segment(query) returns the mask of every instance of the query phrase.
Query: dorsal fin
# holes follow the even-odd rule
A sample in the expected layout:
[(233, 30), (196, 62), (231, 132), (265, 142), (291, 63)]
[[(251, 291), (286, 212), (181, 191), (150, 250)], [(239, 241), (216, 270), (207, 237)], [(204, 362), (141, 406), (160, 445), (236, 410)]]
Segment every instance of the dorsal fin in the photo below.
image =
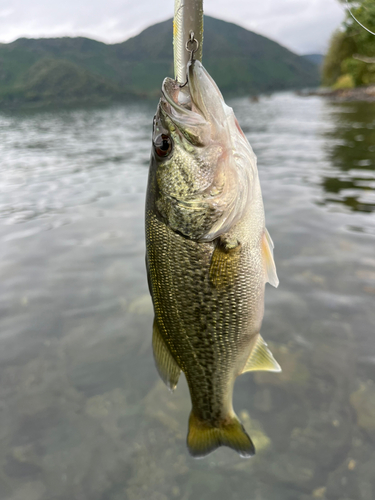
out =
[(270, 283), (273, 286), (277, 288), (279, 284), (279, 281), (273, 256), (273, 252), (274, 244), (266, 227), (265, 229), (262, 244), (262, 252), (266, 275), (266, 281)]
[(254, 371), (263, 371), (280, 372), (281, 368), (273, 356), (271, 352), (268, 348), (266, 343), (262, 337), (258, 334), (258, 338), (253, 348), (243, 371), (243, 372)]
[(180, 368), (172, 356), (159, 331), (156, 319), (154, 319), (153, 330), (153, 337), (152, 341), (154, 357), (157, 369), (160, 376), (169, 389), (172, 391), (176, 388), (179, 378), (181, 372)]

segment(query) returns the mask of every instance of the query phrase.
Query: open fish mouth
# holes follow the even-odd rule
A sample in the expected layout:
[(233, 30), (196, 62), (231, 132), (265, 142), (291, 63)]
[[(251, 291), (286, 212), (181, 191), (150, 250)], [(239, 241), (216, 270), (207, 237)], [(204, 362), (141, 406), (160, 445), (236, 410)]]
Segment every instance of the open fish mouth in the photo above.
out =
[(174, 128), (178, 135), (185, 138), (192, 146), (204, 146), (209, 142), (211, 134), (211, 125), (196, 109), (190, 93), (190, 89), (188, 84), (182, 87), (178, 82), (170, 78), (166, 78), (163, 83), (162, 88), (162, 95), (157, 116), (159, 116), (160, 122), (164, 130), (169, 130), (173, 136), (172, 129)]
[(162, 85), (162, 91), (163, 97), (170, 108), (174, 109), (178, 113), (183, 113), (186, 111), (192, 111), (192, 102), (191, 98), (189, 85), (187, 84), (183, 86), (176, 81), (170, 78), (165, 78)]
[[(178, 128), (182, 133), (184, 129), (195, 129), (195, 134), (203, 138), (209, 132), (211, 138), (227, 126), (228, 112), (230, 109), (225, 103), (221, 93), (214, 81), (199, 61), (195, 60), (190, 62), (187, 67), (187, 83), (183, 86), (177, 81), (167, 77), (163, 82), (162, 89), (161, 110)], [(200, 132), (196, 133), (199, 127)]]
[(178, 131), (196, 145), (203, 145), (207, 137), (207, 132), (209, 132), (210, 125), (197, 108), (192, 97), (189, 84), (182, 86), (177, 81), (170, 78), (165, 78), (162, 87), (162, 97), (160, 103), (160, 108), (161, 114), (175, 125)]

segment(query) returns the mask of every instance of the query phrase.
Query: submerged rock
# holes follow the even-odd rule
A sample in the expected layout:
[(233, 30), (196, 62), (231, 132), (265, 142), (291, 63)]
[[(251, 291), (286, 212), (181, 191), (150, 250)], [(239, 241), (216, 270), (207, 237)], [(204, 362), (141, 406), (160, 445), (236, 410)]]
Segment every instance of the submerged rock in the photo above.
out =
[(255, 372), (255, 381), (259, 384), (268, 384), (281, 386), (290, 383), (294, 385), (301, 386), (307, 384), (310, 378), (310, 374), (307, 366), (303, 358), (304, 354), (303, 351), (295, 351), (284, 345), (278, 346), (272, 344), (270, 348), (276, 359), (282, 368), (282, 372), (278, 373), (264, 372)]
[(156, 500), (171, 500), (174, 498), (182, 498), (179, 496), (181, 486), (186, 480), (185, 476), (188, 474), (189, 470), (186, 463), (186, 458), (183, 454), (177, 453), (173, 445), (169, 440), (166, 434), (153, 429), (145, 433), (145, 440), (143, 444), (140, 443), (140, 449), (134, 453), (132, 461), (132, 469), (130, 477), (124, 490), (124, 498), (131, 500), (151, 499)]
[(256, 409), (262, 412), (267, 412), (271, 411), (273, 407), (271, 391), (267, 388), (262, 388), (264, 389), (260, 389), (255, 393), (254, 400), (254, 404)]
[[(281, 454), (269, 464), (269, 477), (271, 477), (273, 481), (277, 481), (281, 483), (292, 485), (296, 487), (304, 489), (308, 491), (314, 483), (314, 479), (317, 467), (313, 460), (296, 455), (286, 454)], [(262, 472), (266, 473), (266, 469)]]
[(328, 470), (336, 463), (337, 457), (343, 456), (346, 453), (350, 446), (352, 434), (352, 425), (349, 419), (338, 419), (336, 413), (325, 413), (319, 411), (310, 413), (306, 428), (295, 428), (291, 434), (290, 447), (291, 452), (295, 453), (299, 456), (304, 456), (313, 459), (320, 469)]
[(41, 500), (45, 498), (45, 493), (46, 489), (44, 485), (41, 481), (30, 481), (19, 486), (11, 496), (6, 498), (6, 500)]
[(143, 404), (146, 416), (151, 419), (157, 421), (171, 432), (173, 433), (175, 438), (180, 439), (185, 441), (187, 430), (188, 420), (191, 408), (191, 404), (187, 386), (187, 384), (182, 376), (177, 388), (172, 394), (167, 388), (165, 384), (159, 379), (148, 394), (144, 399)]
[(353, 445), (346, 457), (335, 470), (329, 473), (326, 483), (327, 489), (327, 499), (346, 498), (352, 500), (373, 500), (375, 497), (375, 453), (370, 445), (361, 441), (356, 437), (353, 441)]
[(270, 447), (271, 443), (270, 438), (266, 434), (260, 422), (250, 417), (249, 413), (245, 410), (242, 410), (239, 415), (240, 419), (247, 430), (255, 446), (256, 452), (258, 454), (266, 450)]
[(375, 441), (375, 385), (371, 380), (366, 383), (362, 383), (359, 389), (350, 395), (350, 402), (356, 413), (358, 426), (362, 429)]
[(316, 488), (312, 493), (313, 498), (321, 498), (319, 499), (325, 498), (325, 496), (327, 488), (324, 486), (322, 487)]

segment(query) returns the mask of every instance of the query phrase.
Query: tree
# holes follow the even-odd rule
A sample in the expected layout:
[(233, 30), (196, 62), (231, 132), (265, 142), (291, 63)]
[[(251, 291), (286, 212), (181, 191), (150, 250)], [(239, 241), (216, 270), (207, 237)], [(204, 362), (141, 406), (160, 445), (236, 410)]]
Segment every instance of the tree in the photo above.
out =
[[(345, 19), (340, 29), (334, 33), (330, 45), (323, 67), (323, 83), (328, 86), (343, 87), (357, 86), (375, 84), (375, 36), (367, 31), (357, 23), (347, 10)], [(358, 21), (365, 26), (371, 31), (375, 32), (375, 0), (362, 0), (356, 1), (350, 0), (349, 5), (351, 11)], [(347, 4), (343, 0), (342, 3)]]

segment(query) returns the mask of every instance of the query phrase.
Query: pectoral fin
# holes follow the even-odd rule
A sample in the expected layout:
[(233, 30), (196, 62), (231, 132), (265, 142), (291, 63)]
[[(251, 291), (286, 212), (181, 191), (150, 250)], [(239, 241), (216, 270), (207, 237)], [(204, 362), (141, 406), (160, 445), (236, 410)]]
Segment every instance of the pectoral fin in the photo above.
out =
[(280, 366), (277, 362), (268, 348), (266, 343), (260, 334), (253, 348), (243, 371), (243, 372), (254, 371), (263, 371), (278, 372), (282, 371)]
[(224, 287), (230, 285), (234, 280), (238, 273), (238, 267), (241, 249), (241, 245), (237, 240), (233, 241), (219, 238), (211, 259), (210, 272), (210, 282), (217, 288)]
[(262, 247), (262, 252), (266, 275), (266, 281), (270, 283), (273, 286), (277, 288), (279, 284), (278, 276), (277, 275), (276, 268), (273, 256), (273, 251), (274, 245), (272, 240), (267, 229), (265, 227), (265, 231), (263, 236)]
[(159, 331), (157, 323), (155, 318), (153, 326), (153, 339), (152, 341), (154, 357), (157, 369), (160, 376), (169, 389), (173, 391), (176, 387), (180, 376), (181, 370), (172, 356)]

